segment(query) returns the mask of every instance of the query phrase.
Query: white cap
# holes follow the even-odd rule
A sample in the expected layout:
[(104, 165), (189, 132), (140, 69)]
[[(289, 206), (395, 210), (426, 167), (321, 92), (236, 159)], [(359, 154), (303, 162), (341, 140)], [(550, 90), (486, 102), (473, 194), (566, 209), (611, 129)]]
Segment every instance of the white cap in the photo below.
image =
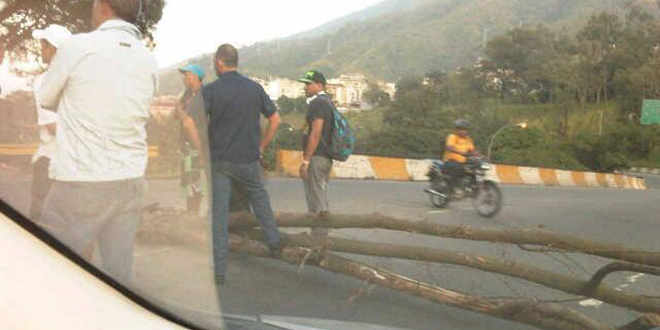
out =
[(42, 30), (34, 30), (32, 33), (33, 38), (39, 40), (44, 39), (57, 48), (67, 39), (72, 36), (71, 32), (66, 28), (60, 25), (53, 24)]

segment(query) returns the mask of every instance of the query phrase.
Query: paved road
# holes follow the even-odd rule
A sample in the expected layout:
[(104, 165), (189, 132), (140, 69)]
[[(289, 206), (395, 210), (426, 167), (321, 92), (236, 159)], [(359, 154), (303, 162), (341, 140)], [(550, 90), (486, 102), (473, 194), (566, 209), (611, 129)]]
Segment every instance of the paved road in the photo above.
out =
[(660, 175), (644, 174), (646, 175), (640, 175), (646, 179), (646, 183), (649, 188), (654, 189), (660, 189)]
[[(513, 186), (504, 187), (505, 207), (497, 218), (489, 220), (478, 217), (469, 203), (456, 203), (449, 210), (439, 211), (430, 208), (421, 183), (358, 181), (333, 181), (330, 192), (331, 206), (334, 212), (358, 214), (378, 212), (412, 220), (426, 219), (443, 224), (460, 224), (493, 228), (532, 228), (541, 226), (554, 231), (656, 251), (660, 251), (660, 218), (660, 190), (628, 191), (601, 189), (529, 187)], [(301, 270), (281, 262), (232, 254), (227, 284), (222, 293), (222, 305), (224, 313), (282, 315), (304, 318), (334, 319), (412, 329), (530, 329), (528, 327), (444, 306), (434, 304), (390, 290), (374, 287), (350, 278), (307, 267)], [(186, 246), (138, 244), (136, 251), (136, 277), (141, 290), (175, 307), (178, 312), (196, 316), (207, 315), (211, 319), (216, 310), (214, 291), (210, 283), (210, 253)], [(574, 297), (522, 281), (454, 266), (379, 258), (353, 257), (367, 263), (393, 270), (417, 279), (476, 295), (494, 297), (523, 295), (545, 299), (570, 299)], [(438, 239), (415, 235), (376, 230), (344, 230), (333, 232), (337, 236), (409, 245), (427, 246), (505, 258), (586, 279), (608, 260), (577, 255), (547, 255), (527, 253), (513, 247), (448, 239)], [(271, 179), (268, 184), (276, 211), (304, 212), (302, 185), (298, 180)], [(660, 295), (660, 279), (623, 272), (607, 278), (607, 283), (624, 291), (650, 295)], [(565, 303), (599, 320), (615, 325), (636, 317), (633, 313), (588, 301)], [(166, 206), (184, 206), (175, 181), (155, 181), (150, 183), (150, 199)], [(20, 208), (25, 207), (25, 197), (18, 196), (21, 190), (0, 184), (0, 197), (7, 198)]]
[[(424, 185), (417, 183), (358, 181), (334, 181), (331, 190), (332, 207), (335, 212), (358, 214), (378, 212), (412, 220), (429, 219), (438, 223), (500, 228), (528, 228), (541, 226), (554, 231), (646, 249), (660, 251), (660, 242), (657, 238), (660, 231), (660, 191), (625, 191), (604, 189), (558, 188), (509, 186), (503, 188), (506, 199), (504, 211), (495, 220), (486, 220), (476, 215), (469, 203), (459, 203), (444, 211), (432, 210), (422, 191)], [(297, 268), (274, 261), (233, 255), (227, 284), (223, 294), (223, 307), (226, 313), (268, 314), (345, 320), (414, 329), (524, 329), (528, 327), (501, 321), (448, 307), (436, 305), (389, 290), (367, 286), (359, 281), (307, 267), (300, 274)], [(447, 288), (492, 297), (525, 295), (545, 299), (567, 299), (576, 298), (522, 281), (448, 265), (442, 265), (378, 258), (354, 258)], [(344, 237), (409, 245), (428, 246), (505, 258), (586, 279), (608, 261), (577, 255), (542, 255), (523, 252), (519, 249), (507, 246), (447, 239), (437, 239), (415, 235), (375, 230), (364, 231), (344, 230), (332, 234)], [(172, 264), (174, 274), (210, 266), (207, 255), (192, 255), (186, 250), (156, 250), (145, 259), (143, 270), (158, 269), (157, 264)], [(280, 211), (304, 212), (302, 189), (298, 180), (270, 179), (269, 186), (275, 208)], [(652, 295), (660, 285), (657, 278), (624, 273), (611, 276), (606, 283), (621, 290)], [(575, 302), (566, 304), (600, 320), (616, 324), (634, 317), (631, 313), (589, 301)], [(194, 297), (204, 297), (193, 309), (202, 310), (214, 300), (208, 293), (208, 277), (197, 285), (188, 284), (184, 292), (197, 292)], [(151, 188), (162, 192), (170, 190), (165, 182), (153, 182)], [(166, 260), (196, 260), (195, 267)], [(156, 274), (142, 273), (145, 279)]]

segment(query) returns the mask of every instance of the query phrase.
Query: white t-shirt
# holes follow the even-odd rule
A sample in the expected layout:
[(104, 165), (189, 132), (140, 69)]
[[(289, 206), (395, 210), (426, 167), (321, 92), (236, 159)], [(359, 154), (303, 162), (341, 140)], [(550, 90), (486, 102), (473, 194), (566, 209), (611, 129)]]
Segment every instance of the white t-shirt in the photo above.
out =
[(43, 108), (56, 109), (59, 116), (56, 138), (57, 150), (54, 162), (53, 179), (60, 181), (79, 182), (92, 182), (115, 181), (144, 177), (148, 159), (146, 124), (149, 117), (149, 107), (157, 87), (157, 62), (149, 50), (144, 46), (138, 29), (133, 25), (121, 20), (109, 20), (93, 32), (75, 35), (60, 45), (38, 94)]
[(37, 150), (32, 159), (32, 163), (35, 163), (39, 158), (44, 157), (52, 160), (56, 151), (56, 146), (55, 135), (51, 134), (45, 125), (56, 124), (57, 122), (57, 113), (44, 109), (40, 106), (40, 102), (38, 98), (37, 92), (40, 88), (43, 81), (44, 73), (35, 79), (33, 86), (36, 107), (37, 109), (37, 119), (39, 127), (39, 132), (40, 142)]

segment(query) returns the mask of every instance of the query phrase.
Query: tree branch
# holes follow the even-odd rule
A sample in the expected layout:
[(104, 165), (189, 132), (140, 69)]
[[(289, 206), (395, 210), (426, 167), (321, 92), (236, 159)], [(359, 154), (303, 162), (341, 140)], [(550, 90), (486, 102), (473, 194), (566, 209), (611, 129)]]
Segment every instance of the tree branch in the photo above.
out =
[[(402, 220), (377, 214), (369, 215), (341, 215), (331, 214), (327, 221), (318, 220), (307, 214), (279, 213), (277, 219), (280, 227), (319, 227), (336, 228), (385, 229), (450, 238), (522, 245), (538, 245), (573, 252), (579, 252), (597, 256), (653, 266), (660, 266), (660, 252), (651, 252), (626, 248), (620, 245), (601, 243), (563, 234), (559, 234), (547, 231), (534, 229), (510, 229), (506, 230), (486, 229), (481, 229), (468, 226), (454, 226), (438, 224), (425, 221), (415, 222)], [(253, 227), (259, 225), (254, 218), (243, 214), (235, 216), (231, 224), (232, 228)]]
[(24, 1), (15, 0), (7, 5), (1, 12), (0, 10), (0, 23), (1, 23), (15, 13), (24, 3)]
[(635, 264), (616, 262), (607, 265), (603, 267), (595, 273), (585, 288), (585, 292), (590, 292), (596, 288), (603, 281), (605, 277), (612, 273), (617, 272), (621, 272), (625, 271), (630, 272), (634, 272), (660, 276), (660, 269), (653, 267)]
[(617, 330), (651, 330), (660, 327), (660, 315), (654, 314), (647, 314), (627, 325), (617, 328)]
[[(529, 265), (487, 257), (428, 248), (424, 248), (358, 241), (338, 238), (327, 238), (324, 248), (332, 251), (364, 255), (451, 264), (463, 266), (488, 272), (501, 274), (539, 284), (546, 287), (577, 295), (584, 295), (617, 306), (642, 312), (654, 313), (660, 311), (660, 301), (645, 298), (640, 296), (627, 294), (602, 285), (594, 287), (589, 292), (584, 289), (590, 283), (561, 274), (551, 272)], [(307, 234), (288, 235), (282, 232), (283, 240), (285, 244), (310, 248), (318, 248), (319, 244), (313, 237)], [(257, 230), (247, 233), (250, 238), (262, 240), (262, 232)]]
[[(376, 268), (328, 253), (323, 254), (307, 248), (297, 247), (285, 247), (282, 253), (282, 260), (298, 266), (304, 259), (306, 264), (353, 277), (375, 284), (424, 298), (431, 301), (508, 320), (524, 323), (543, 329), (609, 329), (584, 315), (565, 307), (552, 304), (537, 303), (532, 300), (524, 299), (513, 301), (494, 301), (479, 297), (467, 295), (410, 279), (383, 269)], [(235, 235), (230, 235), (230, 245), (232, 251), (246, 253), (257, 256), (265, 257), (269, 256), (268, 248), (264, 244)]]

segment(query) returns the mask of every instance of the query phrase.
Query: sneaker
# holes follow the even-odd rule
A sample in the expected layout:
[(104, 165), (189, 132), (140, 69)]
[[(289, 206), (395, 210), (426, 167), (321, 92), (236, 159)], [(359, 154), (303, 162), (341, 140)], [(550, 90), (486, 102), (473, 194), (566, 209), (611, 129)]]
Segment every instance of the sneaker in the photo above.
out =
[(327, 221), (330, 220), (330, 215), (329, 211), (320, 211), (318, 215), (318, 219)]

